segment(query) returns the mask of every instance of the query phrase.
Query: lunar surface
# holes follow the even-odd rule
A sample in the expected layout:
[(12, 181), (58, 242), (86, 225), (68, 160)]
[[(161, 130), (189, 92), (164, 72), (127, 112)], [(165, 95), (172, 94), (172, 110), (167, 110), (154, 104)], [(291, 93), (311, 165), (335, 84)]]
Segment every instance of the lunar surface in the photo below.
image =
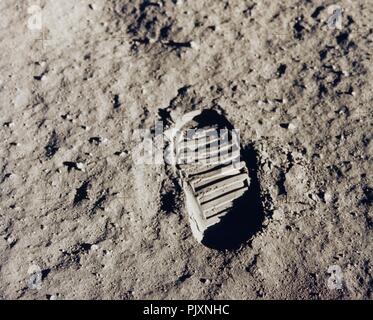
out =
[[(318, 1), (224, 0), (64, 0), (1, 0), (0, 43), (0, 299), (296, 299), (373, 299), (372, 123), (373, 79), (373, 2), (369, 0)], [(191, 110), (218, 109), (239, 132), (242, 155), (250, 176), (249, 201), (237, 211), (243, 222), (230, 224), (225, 230), (217, 230), (210, 246), (198, 243), (192, 235), (183, 191), (173, 170), (162, 155), (168, 146), (161, 131), (172, 127), (172, 120)], [(149, 152), (162, 156), (149, 159)], [(240, 241), (233, 241), (239, 233)]]

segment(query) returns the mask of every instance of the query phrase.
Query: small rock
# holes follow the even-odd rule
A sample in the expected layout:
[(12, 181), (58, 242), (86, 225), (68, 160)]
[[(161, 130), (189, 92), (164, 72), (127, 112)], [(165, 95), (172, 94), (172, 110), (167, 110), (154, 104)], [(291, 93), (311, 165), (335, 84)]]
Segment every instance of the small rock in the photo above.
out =
[(297, 127), (297, 125), (293, 123), (289, 123), (288, 128), (289, 130), (294, 131)]
[(41, 286), (43, 278), (42, 271), (40, 267), (36, 265), (33, 265), (29, 268), (28, 273), (30, 276), (27, 281), (27, 285), (29, 289), (37, 289), (37, 290), (41, 289)]
[(8, 128), (13, 127), (14, 127), (14, 123), (10, 121), (9, 122), (5, 122), (3, 125), (3, 126)]
[(190, 47), (196, 50), (198, 50), (200, 47), (198, 43), (194, 41), (191, 41), (190, 45), (192, 46)]
[(77, 169), (78, 169), (84, 172), (85, 165), (83, 163), (79, 162), (77, 163), (76, 164)]
[(331, 193), (329, 192), (325, 192), (324, 196), (324, 200), (326, 203), (330, 203), (331, 202), (333, 197)]
[(10, 235), (11, 236), (8, 236), (6, 240), (9, 245), (12, 246), (17, 242), (17, 240), (14, 236)]

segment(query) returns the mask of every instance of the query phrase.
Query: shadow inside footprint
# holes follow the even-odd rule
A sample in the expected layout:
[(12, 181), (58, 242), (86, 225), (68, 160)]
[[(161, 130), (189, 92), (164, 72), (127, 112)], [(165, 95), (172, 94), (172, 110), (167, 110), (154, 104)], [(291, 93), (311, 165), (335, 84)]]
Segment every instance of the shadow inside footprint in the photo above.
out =
[(264, 213), (260, 195), (260, 186), (257, 174), (257, 158), (256, 153), (252, 146), (248, 146), (242, 150), (241, 155), (247, 166), (251, 180), (249, 189), (245, 195), (235, 201), (233, 208), (230, 213), (223, 217), (219, 223), (211, 227), (206, 232), (202, 244), (210, 248), (218, 250), (235, 250), (240, 248), (240, 246), (244, 244), (261, 229), (264, 218)]

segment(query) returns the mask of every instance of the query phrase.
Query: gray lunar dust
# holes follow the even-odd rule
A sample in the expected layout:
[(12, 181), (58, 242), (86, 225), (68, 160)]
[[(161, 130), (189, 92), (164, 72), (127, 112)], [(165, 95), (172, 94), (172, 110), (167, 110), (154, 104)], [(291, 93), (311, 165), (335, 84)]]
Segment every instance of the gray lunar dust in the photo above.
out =
[[(334, 1), (208, 0), (89, 0), (41, 1), (1, 0), (0, 32), (0, 299), (369, 299), (373, 299), (372, 238), (373, 214), (371, 209), (373, 194), (372, 165), (373, 1), (338, 1), (342, 10), (342, 28), (330, 28), (328, 21)], [(264, 214), (259, 229), (236, 250), (214, 250), (198, 244), (191, 235), (182, 192), (167, 165), (138, 165), (132, 155), (137, 146), (136, 133), (138, 129), (151, 129), (158, 120), (167, 121), (169, 114), (211, 107), (219, 108), (240, 132), (242, 146), (253, 155), (251, 171), (258, 181), (255, 185), (262, 207), (261, 212), (247, 211), (251, 215)]]

